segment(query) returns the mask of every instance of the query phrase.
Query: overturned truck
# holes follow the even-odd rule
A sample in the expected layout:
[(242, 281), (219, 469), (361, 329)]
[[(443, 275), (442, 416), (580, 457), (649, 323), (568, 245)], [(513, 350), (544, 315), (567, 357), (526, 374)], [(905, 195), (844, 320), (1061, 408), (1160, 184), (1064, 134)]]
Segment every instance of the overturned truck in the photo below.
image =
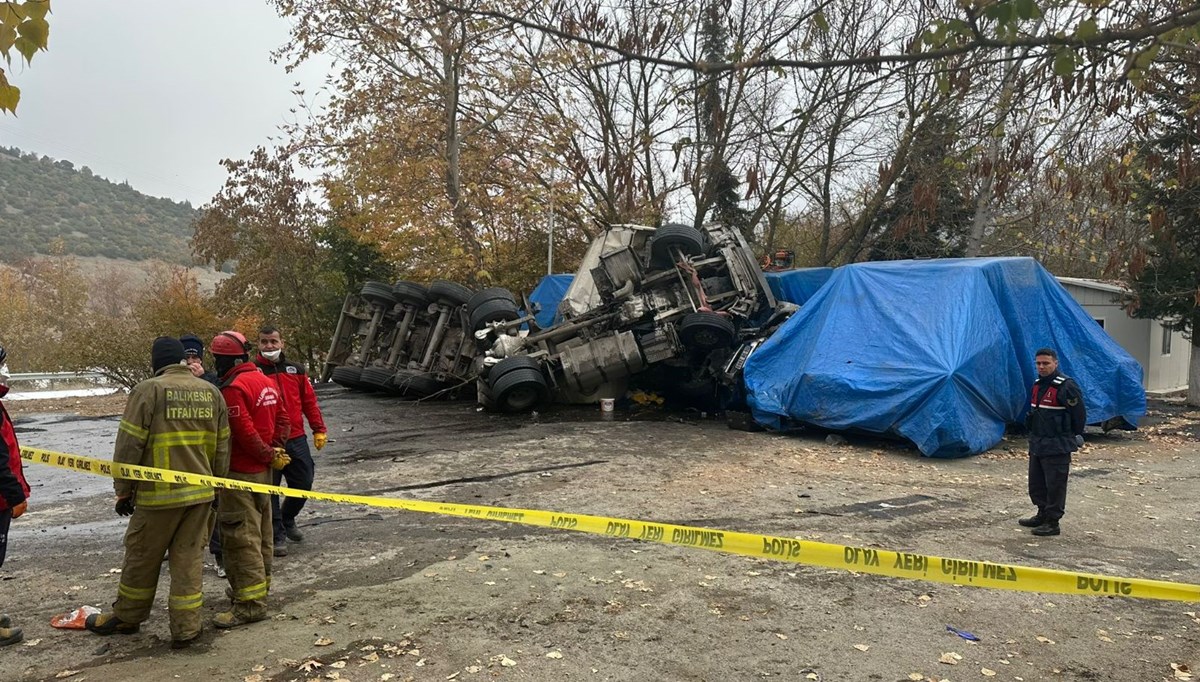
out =
[(528, 299), (495, 287), (476, 292), (453, 282), (434, 281), (427, 287), (407, 281), (390, 286), (372, 281), (345, 301), (322, 377), (353, 389), (391, 394), (408, 398), (457, 397), (473, 391), (480, 404), (490, 410), (521, 413), (548, 402), (585, 403), (622, 396), (631, 385), (651, 389), (700, 403), (715, 403), (738, 392), (741, 366), (750, 352), (797, 307), (776, 300), (740, 232), (724, 225), (710, 225), (701, 230), (687, 225), (669, 224), (656, 228), (637, 225), (612, 225), (592, 243), (550, 326), (539, 327)]

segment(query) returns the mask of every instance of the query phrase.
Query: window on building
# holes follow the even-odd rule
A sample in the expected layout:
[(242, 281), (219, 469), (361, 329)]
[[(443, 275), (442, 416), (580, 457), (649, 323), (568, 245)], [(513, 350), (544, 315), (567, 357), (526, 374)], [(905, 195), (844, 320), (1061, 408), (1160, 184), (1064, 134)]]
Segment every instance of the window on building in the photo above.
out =
[(1105, 320), (1102, 318), (1094, 318), (1094, 320), (1103, 330), (1105, 327)]
[(1162, 337), (1161, 355), (1167, 356), (1171, 354), (1172, 331), (1172, 326), (1168, 323), (1162, 323)]

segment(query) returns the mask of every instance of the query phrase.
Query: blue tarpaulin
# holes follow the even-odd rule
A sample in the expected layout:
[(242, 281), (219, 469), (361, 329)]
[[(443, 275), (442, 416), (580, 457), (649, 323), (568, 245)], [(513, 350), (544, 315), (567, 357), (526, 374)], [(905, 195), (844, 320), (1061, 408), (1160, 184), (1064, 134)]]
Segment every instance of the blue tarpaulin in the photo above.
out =
[(826, 284), (749, 358), (745, 366), (745, 382), (754, 416), (760, 423), (777, 429), (805, 423), (837, 430), (852, 430), (899, 436), (913, 442), (927, 457), (958, 457), (982, 452), (999, 442), (1008, 423), (1020, 423), (1028, 409), (1030, 385), (1037, 379), (1032, 357), (1039, 347), (1051, 347), (1059, 353), (1060, 371), (1076, 379), (1084, 392), (1089, 424), (1121, 416), (1133, 427), (1146, 410), (1141, 367), (1088, 315), (1041, 265), (1028, 257), (863, 263), (837, 268)]
[(772, 292), (777, 299), (803, 306), (828, 280), (833, 272), (833, 268), (827, 267), (814, 267), (797, 269), (778, 272), (766, 272), (764, 275)]
[(574, 274), (556, 274), (545, 276), (530, 294), (530, 302), (540, 306), (540, 310), (536, 313), (535, 318), (539, 326), (544, 329), (560, 321), (557, 315), (558, 306), (574, 278)]

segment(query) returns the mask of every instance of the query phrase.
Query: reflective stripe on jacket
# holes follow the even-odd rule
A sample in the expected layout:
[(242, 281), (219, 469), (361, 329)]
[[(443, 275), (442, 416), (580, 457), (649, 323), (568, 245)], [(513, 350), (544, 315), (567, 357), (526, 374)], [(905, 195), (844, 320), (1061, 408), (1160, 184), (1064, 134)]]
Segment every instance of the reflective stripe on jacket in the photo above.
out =
[[(182, 365), (169, 365), (153, 377), (138, 384), (131, 392), (118, 428), (114, 461), (204, 475), (225, 476), (228, 472), (230, 453), (230, 431), (226, 406), (219, 390), (211, 384), (193, 376), (188, 368)], [(135, 493), (135, 505), (146, 508), (173, 508), (208, 502), (215, 496), (210, 486), (116, 479), (114, 485), (118, 498)]]

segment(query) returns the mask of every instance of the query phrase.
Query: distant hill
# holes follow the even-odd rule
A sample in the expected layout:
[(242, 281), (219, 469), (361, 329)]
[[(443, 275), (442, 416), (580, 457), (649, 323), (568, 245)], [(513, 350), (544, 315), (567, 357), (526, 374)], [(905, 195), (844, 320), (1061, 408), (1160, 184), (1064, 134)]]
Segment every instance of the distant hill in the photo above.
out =
[(147, 196), (135, 190), (126, 183), (118, 184), (93, 174), (86, 166), (76, 169), (70, 161), (52, 159), (12, 148), (0, 147), (0, 261), (10, 262), (48, 252), (55, 240), (62, 239), (66, 254), (86, 257), (93, 256), (140, 261), (154, 259), (186, 265), (193, 263), (188, 242), (192, 234), (191, 223), (198, 212), (188, 203)]

